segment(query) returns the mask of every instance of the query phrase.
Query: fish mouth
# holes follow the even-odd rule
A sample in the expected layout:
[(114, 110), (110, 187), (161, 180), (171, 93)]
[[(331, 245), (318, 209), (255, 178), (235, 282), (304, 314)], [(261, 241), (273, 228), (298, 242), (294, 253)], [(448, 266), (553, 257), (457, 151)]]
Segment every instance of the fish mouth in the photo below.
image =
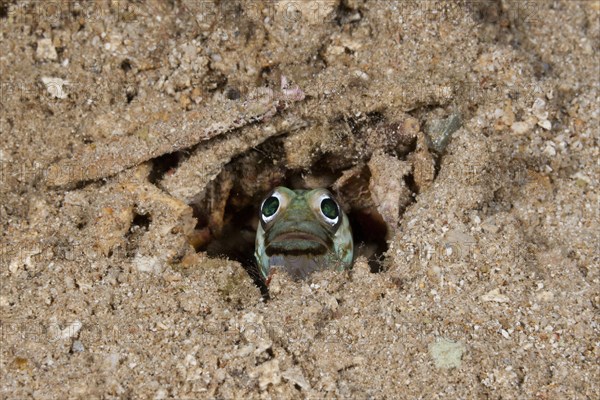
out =
[(291, 232), (283, 233), (273, 238), (267, 245), (265, 251), (268, 256), (276, 254), (298, 255), (309, 254), (323, 254), (327, 252), (329, 247), (330, 247), (326, 240), (314, 234), (306, 232), (300, 232)]

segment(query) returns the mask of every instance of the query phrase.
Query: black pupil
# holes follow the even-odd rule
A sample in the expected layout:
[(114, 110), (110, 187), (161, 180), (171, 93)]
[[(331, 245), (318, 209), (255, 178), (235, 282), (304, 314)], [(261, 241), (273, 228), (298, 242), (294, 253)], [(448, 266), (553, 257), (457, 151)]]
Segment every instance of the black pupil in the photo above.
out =
[(338, 217), (339, 213), (337, 205), (332, 199), (328, 198), (325, 199), (321, 201), (321, 209), (324, 215), (330, 219), (334, 219)]
[(265, 217), (269, 217), (275, 214), (277, 211), (279, 207), (279, 201), (277, 197), (273, 196), (271, 196), (265, 200), (262, 209), (262, 213)]

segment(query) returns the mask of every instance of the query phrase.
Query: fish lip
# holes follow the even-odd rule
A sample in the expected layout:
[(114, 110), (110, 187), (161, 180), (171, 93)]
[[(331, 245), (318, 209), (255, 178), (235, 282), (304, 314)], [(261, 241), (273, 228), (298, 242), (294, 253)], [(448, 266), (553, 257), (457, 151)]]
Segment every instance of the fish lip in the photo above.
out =
[(324, 240), (316, 235), (310, 233), (304, 232), (286, 232), (288, 233), (283, 233), (275, 237), (270, 243), (275, 243), (284, 241), (295, 240), (303, 240), (317, 242), (321, 244), (326, 247), (327, 245)]
[[(272, 247), (278, 248), (284, 246), (277, 246), (289, 242), (303, 241), (315, 243), (317, 245), (313, 251), (317, 253), (326, 252), (328, 248), (328, 244), (325, 240), (314, 234), (306, 232), (297, 231), (293, 232), (288, 232), (282, 233), (273, 238), (266, 247), (267, 254), (272, 253), (271, 251)], [(311, 251), (301, 250), (296, 251), (289, 248), (285, 250), (280, 249), (280, 251), (273, 252), (273, 254), (285, 253), (294, 254), (311, 253)]]

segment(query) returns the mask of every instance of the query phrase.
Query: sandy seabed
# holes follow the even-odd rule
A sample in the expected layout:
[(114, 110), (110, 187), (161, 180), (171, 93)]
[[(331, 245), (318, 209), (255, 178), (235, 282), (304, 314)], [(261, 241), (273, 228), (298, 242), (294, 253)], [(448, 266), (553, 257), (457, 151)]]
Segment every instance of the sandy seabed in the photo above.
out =
[[(372, 1), (352, 0), (285, 1), (1, 2), (0, 221), (2, 225), (0, 279), (0, 377), (2, 398), (458, 398), (595, 399), (600, 393), (599, 89), (600, 2), (596, 1)], [(232, 251), (250, 243), (257, 222), (243, 213), (276, 183), (334, 186), (350, 213), (376, 209), (388, 227), (387, 234), (354, 225), (365, 243), (352, 271), (315, 273), (309, 281), (293, 282), (284, 273), (273, 276), (266, 301), (247, 264)], [(461, 119), (446, 148), (431, 145), (437, 126), (452, 117)], [(378, 242), (388, 240), (378, 269), (366, 259)]]

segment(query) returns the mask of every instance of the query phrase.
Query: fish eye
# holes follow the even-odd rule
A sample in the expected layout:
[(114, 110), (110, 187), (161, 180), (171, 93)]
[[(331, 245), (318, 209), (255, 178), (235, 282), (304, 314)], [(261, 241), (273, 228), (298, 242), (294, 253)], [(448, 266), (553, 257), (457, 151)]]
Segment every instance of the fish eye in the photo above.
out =
[(261, 206), (261, 216), (264, 222), (267, 223), (271, 221), (276, 215), (280, 208), (280, 196), (278, 192), (274, 192), (271, 196), (267, 197), (263, 202)]
[(325, 219), (329, 224), (334, 225), (338, 222), (339, 218), (339, 208), (336, 202), (332, 198), (328, 197), (324, 197), (321, 201), (320, 208), (321, 212)]

